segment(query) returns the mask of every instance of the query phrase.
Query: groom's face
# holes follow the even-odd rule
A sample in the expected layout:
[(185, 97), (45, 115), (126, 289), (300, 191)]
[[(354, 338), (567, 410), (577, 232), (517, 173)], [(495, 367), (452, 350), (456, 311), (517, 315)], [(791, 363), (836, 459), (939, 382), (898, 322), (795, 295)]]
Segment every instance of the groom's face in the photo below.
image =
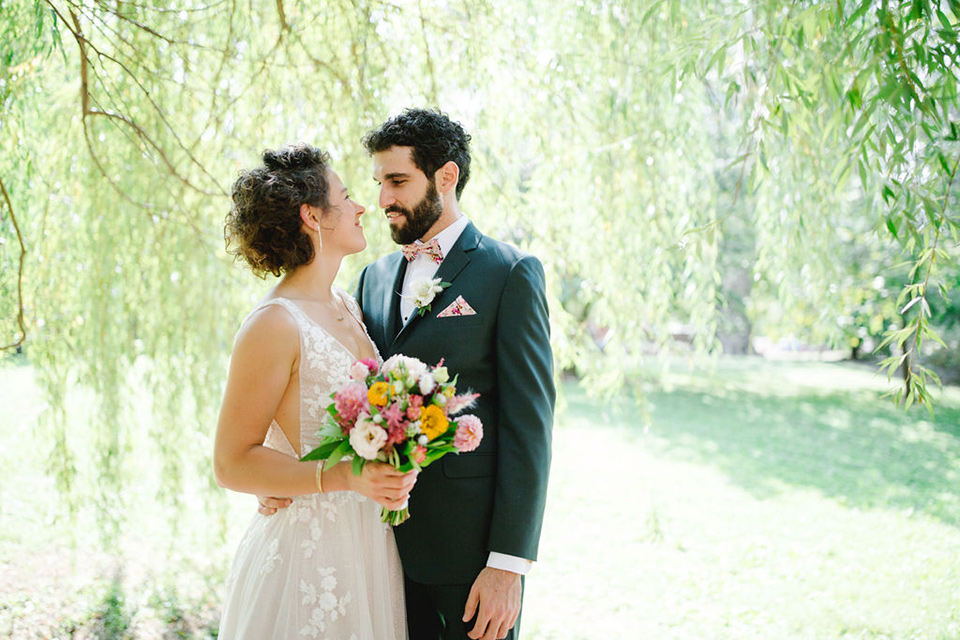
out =
[(380, 193), (379, 204), (384, 210), (389, 222), (393, 240), (399, 244), (408, 244), (426, 235), (443, 213), (443, 201), (436, 188), (434, 178), (427, 176), (413, 163), (411, 147), (391, 147), (387, 151), (373, 153), (374, 169), (374, 177), (380, 184)]

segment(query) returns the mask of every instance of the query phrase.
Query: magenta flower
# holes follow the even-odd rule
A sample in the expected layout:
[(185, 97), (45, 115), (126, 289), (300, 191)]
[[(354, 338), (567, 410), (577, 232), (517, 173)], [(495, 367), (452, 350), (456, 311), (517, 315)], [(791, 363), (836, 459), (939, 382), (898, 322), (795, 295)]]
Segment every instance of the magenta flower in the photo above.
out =
[(467, 452), (475, 450), (478, 447), (483, 436), (483, 429), (481, 420), (473, 415), (466, 415), (457, 419), (457, 425), (458, 425), (453, 444), (459, 452)]

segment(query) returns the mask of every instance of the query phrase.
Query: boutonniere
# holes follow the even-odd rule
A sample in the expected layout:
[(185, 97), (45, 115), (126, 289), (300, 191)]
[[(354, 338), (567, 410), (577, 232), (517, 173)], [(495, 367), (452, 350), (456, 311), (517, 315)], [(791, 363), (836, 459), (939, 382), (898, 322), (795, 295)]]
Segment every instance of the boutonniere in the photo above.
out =
[(414, 284), (412, 288), (413, 293), (411, 297), (416, 308), (416, 312), (421, 316), (430, 311), (432, 303), (435, 299), (445, 288), (449, 287), (451, 283), (443, 282), (438, 278), (432, 279), (425, 279)]

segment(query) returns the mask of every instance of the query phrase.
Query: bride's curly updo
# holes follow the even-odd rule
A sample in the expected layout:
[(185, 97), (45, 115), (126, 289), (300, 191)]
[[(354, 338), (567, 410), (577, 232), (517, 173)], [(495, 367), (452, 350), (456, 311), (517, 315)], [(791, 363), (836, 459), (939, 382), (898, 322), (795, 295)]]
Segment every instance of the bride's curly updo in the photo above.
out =
[(315, 252), (309, 236), (302, 231), (302, 222), (299, 211), (302, 203), (326, 210), (329, 206), (329, 184), (326, 176), (329, 165), (330, 155), (310, 145), (300, 143), (262, 152), (263, 166), (242, 172), (233, 186), (232, 195), (233, 205), (225, 221), (224, 236), (228, 253), (247, 262), (258, 276), (265, 277), (268, 272), (278, 276), (312, 261)]

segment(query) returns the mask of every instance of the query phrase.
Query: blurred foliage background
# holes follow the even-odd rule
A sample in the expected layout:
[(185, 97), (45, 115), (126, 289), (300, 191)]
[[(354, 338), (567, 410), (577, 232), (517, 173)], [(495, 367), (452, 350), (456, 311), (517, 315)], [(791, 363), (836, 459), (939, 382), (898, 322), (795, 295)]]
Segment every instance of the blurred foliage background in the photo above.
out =
[(461, 201), (481, 230), (540, 256), (547, 268), (557, 363), (593, 389), (633, 389), (637, 361), (672, 353), (749, 353), (784, 340), (874, 357), (893, 378), (892, 401), (933, 407), (939, 372), (957, 376), (959, 359), (960, 122), (957, 88), (959, 2), (914, 0), (853, 2), (524, 0), (332, 0), (328, 2), (0, 0), (0, 344), (4, 360), (30, 362), (47, 402), (38, 424), (65, 514), (92, 509), (105, 544), (123, 528), (124, 489), (138, 479), (129, 444), (146, 424), (160, 473), (159, 504), (176, 509), (187, 479), (198, 478), (210, 489), (200, 496), (213, 511), (223, 498), (209, 472), (211, 441), (234, 330), (266, 286), (224, 253), (221, 227), (237, 171), (258, 163), (261, 150), (300, 140), (328, 149), (344, 182), (367, 208), (368, 251), (347, 261), (339, 279), (347, 290), (362, 265), (393, 249), (360, 140), (364, 133), (406, 106), (439, 107), (473, 134), (474, 175)]

